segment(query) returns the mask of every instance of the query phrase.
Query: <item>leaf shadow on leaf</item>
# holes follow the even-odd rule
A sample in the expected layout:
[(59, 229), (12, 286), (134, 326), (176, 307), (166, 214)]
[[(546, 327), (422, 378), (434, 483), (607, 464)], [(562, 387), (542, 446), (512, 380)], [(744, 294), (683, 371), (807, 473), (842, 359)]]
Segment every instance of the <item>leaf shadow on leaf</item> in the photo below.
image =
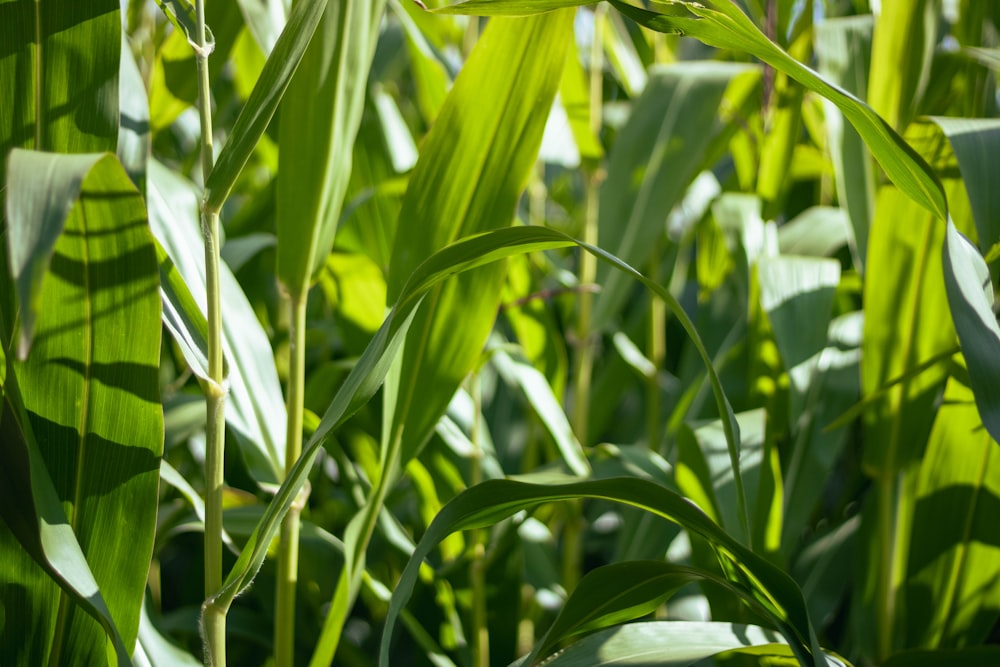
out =
[[(159, 471), (159, 457), (146, 448), (130, 446), (125, 438), (118, 442), (94, 433), (87, 433), (83, 445), (84, 449), (93, 455), (83, 457), (84, 465), (101, 466), (102, 474), (81, 476), (87, 479), (85, 495), (102, 496), (121, 486), (134, 477)], [(43, 454), (48, 458), (49, 442), (64, 443), (80, 439), (76, 427), (66, 427), (28, 410), (31, 426)], [(79, 474), (75, 467), (65, 466), (52, 466), (49, 471), (56, 488), (62, 496), (66, 497), (67, 490), (73, 489)], [(64, 451), (60, 451), (57, 456), (63, 460), (69, 455)], [(110, 461), (114, 461), (115, 465), (106, 465)], [(71, 455), (76, 460), (76, 451)]]
[(160, 405), (160, 398), (158, 389), (159, 369), (155, 366), (146, 365), (129, 362), (114, 362), (110, 363), (92, 362), (88, 365), (69, 357), (52, 358), (49, 363), (57, 364), (73, 371), (90, 380), (95, 380), (106, 387), (122, 390), (148, 403)]
[[(1000, 497), (983, 487), (978, 488), (967, 485), (954, 485), (937, 490), (933, 493), (918, 500), (914, 512), (915, 521), (919, 521), (921, 517), (938, 518), (954, 516), (957, 508), (962, 516), (967, 513), (969, 508), (974, 508), (977, 515), (987, 517), (1000, 517)], [(933, 538), (911, 551), (910, 571), (918, 572), (951, 549), (970, 541), (993, 547), (1000, 548), (1000, 533), (994, 530), (986, 531), (975, 525), (970, 528), (964, 521), (947, 521), (935, 520), (936, 529)]]

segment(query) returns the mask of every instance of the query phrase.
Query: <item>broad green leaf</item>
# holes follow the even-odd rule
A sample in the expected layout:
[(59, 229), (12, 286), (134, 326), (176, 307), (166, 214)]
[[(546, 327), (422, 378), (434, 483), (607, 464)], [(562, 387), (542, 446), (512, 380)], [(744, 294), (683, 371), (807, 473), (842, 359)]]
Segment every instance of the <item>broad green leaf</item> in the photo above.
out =
[(828, 326), (831, 318), (836, 288), (840, 280), (840, 263), (836, 260), (805, 257), (781, 256), (761, 259), (758, 264), (761, 304), (769, 319), (791, 386), (791, 414), (794, 418), (803, 413), (807, 394), (812, 384), (820, 362), (819, 356), (826, 346)]
[(798, 658), (807, 664), (824, 665), (799, 589), (782, 571), (736, 541), (687, 500), (661, 486), (641, 479), (615, 478), (615, 479), (566, 483), (530, 483), (511, 479), (487, 481), (466, 490), (447, 504), (423, 536), (402, 575), (393, 597), (382, 638), (379, 665), (388, 665), (389, 648), (396, 619), (412, 593), (422, 561), (442, 538), (455, 531), (488, 526), (517, 512), (543, 503), (578, 498), (594, 498), (638, 507), (677, 523), (710, 542), (716, 549), (731, 581), (743, 587), (747, 594), (778, 628), (790, 643)]
[[(888, 382), (952, 348), (955, 334), (949, 313), (940, 253), (944, 244), (946, 225), (938, 217), (922, 212), (897, 190), (886, 186), (879, 193), (870, 238), (864, 287), (865, 327), (862, 360), (862, 384), (864, 396), (873, 395)], [(864, 465), (868, 474), (881, 475), (906, 467), (920, 457), (933, 421), (933, 406), (947, 375), (943, 362), (893, 388), (869, 408), (866, 417), (866, 441), (870, 443), (865, 452)], [(974, 226), (965, 189), (947, 141), (933, 123), (911, 124), (906, 137), (929, 159), (944, 181), (953, 220), (961, 230), (971, 233)], [(889, 285), (904, 286), (892, 290)]]
[(770, 644), (781, 639), (779, 634), (758, 626), (719, 622), (673, 621), (648, 621), (639, 623), (628, 624), (598, 632), (572, 644), (545, 663), (546, 667), (599, 667), (625, 665), (632, 667), (688, 667), (721, 652), (741, 647)]
[(247, 161), (263, 135), (280, 102), (321, 19), (327, 4), (327, 0), (299, 0), (293, 7), (286, 24), (268, 57), (257, 83), (237, 119), (230, 133), (230, 138), (219, 153), (215, 166), (205, 184), (204, 204), (208, 209), (218, 211), (224, 203)]
[(8, 249), (10, 270), (16, 286), (17, 299), (21, 306), (20, 327), (15, 334), (18, 357), (23, 360), (27, 357), (39, 312), (44, 278), (49, 274), (49, 267), (56, 244), (62, 234), (66, 221), (80, 196), (83, 182), (94, 166), (106, 156), (99, 154), (62, 155), (28, 150), (14, 149), (7, 160), (9, 178), (5, 184), (7, 191), (5, 215), (8, 222)]
[[(947, 377), (946, 361), (954, 347), (955, 331), (949, 311), (940, 253), (945, 240), (946, 226), (938, 216), (923, 211), (900, 191), (887, 185), (880, 191), (870, 235), (864, 287), (865, 323), (861, 362), (863, 396), (871, 401), (865, 410), (863, 471), (878, 481), (878, 491), (867, 504), (861, 533), (863, 558), (852, 601), (852, 627), (862, 651), (885, 657), (903, 640), (899, 626), (905, 612), (901, 595), (908, 551), (916, 467), (928, 442), (939, 397)], [(971, 232), (974, 227), (967, 195), (953, 154), (944, 135), (932, 123), (910, 123), (906, 137), (929, 160), (944, 182), (952, 218), (960, 229)], [(882, 389), (899, 376), (907, 378), (887, 390)], [(926, 369), (917, 375), (911, 372), (926, 365)]]
[(1000, 550), (995, 541), (995, 518), (1000, 507), (1000, 449), (988, 432), (982, 430), (971, 390), (956, 375), (949, 379), (920, 470), (913, 517), (913, 532), (908, 564), (906, 621), (908, 646), (927, 648), (956, 648), (984, 642), (1000, 614)]
[[(38, 313), (33, 346), (26, 360), (7, 359), (4, 420), (6, 472), (4, 520), (24, 546), (16, 545), (5, 530), (2, 546), (6, 582), (24, 591), (17, 607), (7, 606), (6, 615), (36, 629), (22, 664), (106, 661), (109, 635), (124, 665), (135, 642), (154, 536), (158, 485), (158, 465), (163, 443), (163, 421), (158, 391), (161, 328), (155, 248), (146, 224), (143, 200), (113, 155), (92, 155), (88, 165), (75, 156), (37, 154), (31, 169), (76, 170), (78, 175), (55, 183), (46, 179), (7, 188), (7, 224), (11, 237), (25, 238), (22, 228), (40, 228), (42, 219), (52, 220), (46, 234), (62, 229), (50, 251), (51, 259), (39, 267)], [(39, 201), (31, 187), (62, 187), (42, 206), (19, 206), (19, 199)], [(30, 562), (28, 553), (51, 578), (46, 577)]]
[[(630, 119), (617, 137), (608, 161), (607, 176), (600, 191), (598, 244), (633, 266), (643, 266), (652, 256), (658, 239), (665, 234), (668, 211), (677, 203), (696, 176), (717, 157), (709, 153), (714, 137), (725, 132), (726, 126), (718, 120), (718, 109), (727, 90), (737, 77), (745, 77), (741, 92), (748, 94), (760, 71), (751, 65), (709, 61), (680, 63), (652, 68), (644, 93), (635, 103)], [(629, 282), (623, 275), (603, 265), (597, 272), (601, 291), (595, 302), (592, 325), (596, 331), (608, 328), (624, 303)]]
[[(854, 126), (844, 124), (844, 116), (832, 101), (824, 99), (824, 112), (831, 157), (835, 173), (835, 183), (841, 207), (846, 210), (854, 232), (851, 242), (856, 267), (863, 268), (867, 254), (868, 232), (874, 212), (876, 180), (871, 156)], [(864, 99), (867, 92), (873, 22), (870, 15), (825, 20), (816, 26), (816, 50), (819, 72), (829, 80), (859, 98)]]
[(281, 108), (279, 151), (280, 168), (277, 177), (277, 278), (294, 300), (302, 299), (331, 248), (345, 194), (350, 178), (352, 152), (362, 115), (369, 71), (384, 7), (384, 0), (360, 3), (349, 0), (331, 0), (289, 86)]
[[(237, 436), (244, 459), (255, 481), (266, 484), (277, 482), (283, 469), (286, 412), (270, 343), (254, 311), (232, 273), (223, 265), (221, 269), (221, 290), (226, 312), (223, 322), (223, 348), (229, 371), (226, 422)], [(205, 288), (203, 239), (197, 217), (198, 207), (195, 187), (154, 160), (150, 162), (148, 187), (150, 226), (167, 256), (161, 267), (169, 273), (162, 291), (172, 306), (165, 309), (169, 331), (177, 336), (192, 371), (201, 377), (207, 353), (201, 321), (205, 311)], [(183, 293), (182, 284), (186, 286), (201, 315), (192, 312), (191, 300)]]
[[(545, 122), (557, 89), (571, 35), (573, 12), (567, 10), (529, 19), (502, 19), (491, 21), (462, 70), (423, 145), (402, 206), (390, 267), (388, 294), (390, 302), (398, 298), (403, 283), (420, 262), (455, 239), (512, 224), (517, 201), (529, 177), (541, 140)], [(433, 429), (455, 390), (477, 361), (497, 314), (505, 265), (500, 262), (437, 288), (417, 315), (403, 354), (397, 383), (389, 384), (383, 434), (383, 466), (396, 465), (389, 461), (402, 455), (401, 463), (415, 455)], [(483, 80), (492, 82), (485, 91), (480, 84)]]
[[(983, 424), (995, 440), (1000, 436), (1000, 397), (996, 380), (1000, 375), (997, 355), (1000, 333), (993, 307), (994, 297), (990, 272), (980, 253), (960, 232), (953, 222), (949, 220), (943, 251), (944, 276), (949, 304), (964, 356), (969, 364), (969, 375)], [(990, 253), (1000, 239), (1000, 224), (997, 217), (1000, 207), (996, 192), (995, 169), (997, 163), (994, 152), (1000, 144), (1000, 123), (983, 119), (956, 119), (934, 118), (934, 122), (948, 138), (962, 174), (976, 228), (980, 248)]]
[(931, 117), (931, 121), (938, 126), (948, 139), (957, 160), (968, 196), (977, 234), (978, 245), (984, 254), (989, 253), (1000, 240), (1000, 192), (998, 192), (995, 169), (998, 164), (995, 151), (1000, 147), (1000, 120), (989, 119)]
[(814, 71), (796, 60), (764, 36), (736, 4), (725, 0), (714, 0), (707, 6), (695, 3), (656, 5), (657, 12), (631, 6), (619, 0), (610, 1), (622, 13), (648, 28), (663, 32), (678, 32), (697, 38), (711, 46), (747, 52), (786, 74), (807, 88), (832, 101), (856, 129), (891, 180), (905, 193), (941, 220), (947, 217), (947, 202), (940, 184), (932, 171), (920, 156), (897, 134), (889, 124), (855, 96), (825, 80)]
[(867, 101), (891, 126), (901, 132), (918, 113), (920, 102), (931, 72), (930, 66), (937, 39), (941, 0), (912, 0), (908, 2), (886, 2), (876, 19), (872, 42), (871, 67), (869, 72)]
[(118, 133), (118, 83), (121, 41), (121, 21), (118, 0), (81, 0), (70, 5), (6, 0), (0, 4), (0, 45), (0, 89), (6, 91), (6, 98), (0, 106), (0, 183), (6, 183), (7, 152), (14, 147), (69, 153), (92, 153), (115, 150)]
[(1000, 360), (997, 355), (1000, 350), (1000, 329), (993, 309), (994, 297), (989, 269), (974, 245), (958, 231), (953, 223), (949, 220), (943, 252), (944, 277), (951, 313), (964, 355), (969, 363), (969, 374), (983, 426), (996, 440), (1000, 435)]

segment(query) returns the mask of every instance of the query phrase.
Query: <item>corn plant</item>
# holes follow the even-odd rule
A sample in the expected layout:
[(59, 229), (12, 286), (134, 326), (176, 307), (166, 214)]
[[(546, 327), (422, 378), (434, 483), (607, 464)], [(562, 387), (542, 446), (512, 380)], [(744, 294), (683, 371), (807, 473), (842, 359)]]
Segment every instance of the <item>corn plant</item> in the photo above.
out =
[(1000, 232), (995, 201), (1000, 135), (996, 89), (1000, 16), (989, 2), (838, 0), (293, 0), (0, 0), (0, 192), (5, 238), (0, 284), (0, 337), (3, 353), (0, 465), (0, 665), (582, 665), (629, 664), (978, 665), (999, 663), (1000, 560), (993, 502), (1000, 502), (1000, 334), (993, 301)]

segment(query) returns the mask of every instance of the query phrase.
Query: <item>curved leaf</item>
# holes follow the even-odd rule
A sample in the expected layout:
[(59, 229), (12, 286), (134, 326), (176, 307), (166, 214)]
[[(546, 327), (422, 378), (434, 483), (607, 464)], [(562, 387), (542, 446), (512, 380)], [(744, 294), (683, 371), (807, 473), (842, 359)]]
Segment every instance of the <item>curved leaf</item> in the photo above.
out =
[(630, 6), (621, 0), (609, 0), (617, 9), (640, 24), (653, 30), (670, 33), (677, 32), (694, 37), (711, 46), (737, 50), (751, 54), (797, 81), (802, 85), (832, 101), (856, 129), (888, 176), (908, 196), (942, 220), (947, 217), (947, 203), (944, 192), (934, 173), (917, 153), (896, 133), (890, 125), (863, 102), (838, 86), (829, 83), (814, 71), (796, 60), (766, 37), (742, 11), (737, 4), (726, 0), (709, 2), (707, 6), (692, 2), (656, 6), (657, 12)]
[(413, 591), (422, 561), (441, 540), (454, 531), (488, 526), (517, 512), (548, 502), (578, 498), (594, 498), (638, 507), (674, 522), (709, 541), (716, 549), (733, 582), (746, 588), (747, 592), (769, 616), (790, 643), (800, 660), (817, 665), (823, 664), (801, 592), (788, 575), (735, 540), (685, 498), (659, 485), (642, 479), (616, 478), (560, 484), (533, 484), (511, 479), (487, 481), (465, 490), (446, 505), (428, 528), (402, 575), (392, 599), (381, 644), (380, 665), (387, 666), (392, 632), (396, 619)]

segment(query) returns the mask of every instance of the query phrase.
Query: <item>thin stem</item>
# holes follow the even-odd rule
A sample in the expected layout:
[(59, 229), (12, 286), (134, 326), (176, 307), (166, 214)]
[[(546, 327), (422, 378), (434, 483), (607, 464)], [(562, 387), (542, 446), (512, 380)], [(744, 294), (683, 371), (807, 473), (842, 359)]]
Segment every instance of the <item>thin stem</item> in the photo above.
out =
[[(206, 598), (212, 595), (222, 588), (222, 506), (224, 463), (224, 411), (226, 391), (223, 369), (222, 326), (220, 294), (220, 240), (218, 211), (202, 206), (201, 218), (205, 255), (208, 338), (208, 363), (209, 379), (205, 384), (207, 420), (206, 430), (205, 495), (205, 532), (204, 541)], [(208, 58), (209, 50), (206, 33), (204, 0), (196, 0), (196, 57), (199, 95), (198, 105), (201, 128), (201, 163), (204, 181), (210, 176), (213, 166), (213, 136)], [(209, 663), (214, 667), (223, 667), (226, 663), (225, 633), (226, 611), (207, 604), (203, 613), (203, 626)]]
[[(275, 664), (279, 667), (294, 665), (295, 606), (297, 579), (300, 520), (302, 502), (298, 501), (291, 506), (283, 521), (278, 558), (278, 573), (276, 597), (276, 615), (274, 641), (275, 649)], [(294, 295), (289, 298), (290, 318), (290, 357), (288, 390), (286, 402), (288, 415), (285, 460), (285, 472), (286, 478), (301, 455), (305, 366), (305, 327), (307, 298), (302, 295)]]
[[(489, 632), (486, 620), (486, 601), (485, 562), (486, 531), (482, 528), (471, 531), (472, 560), (470, 566), (470, 582), (472, 593), (472, 667), (489, 667), (490, 662), (489, 645)], [(482, 395), (480, 378), (477, 373), (471, 380), (471, 392), (474, 403), (474, 415), (472, 427), (471, 438), (475, 453), (471, 461), (471, 473), (470, 486), (474, 486), (482, 482)]]
[[(659, 451), (662, 432), (661, 421), (659, 380), (658, 373), (666, 358), (666, 305), (662, 299), (654, 298), (651, 300), (647, 350), (647, 354), (653, 365), (653, 373), (647, 380), (647, 434), (648, 446), (651, 451)], [(661, 236), (657, 241), (650, 269), (650, 279), (657, 283), (661, 282), (659, 258), (662, 256), (663, 240)]]

